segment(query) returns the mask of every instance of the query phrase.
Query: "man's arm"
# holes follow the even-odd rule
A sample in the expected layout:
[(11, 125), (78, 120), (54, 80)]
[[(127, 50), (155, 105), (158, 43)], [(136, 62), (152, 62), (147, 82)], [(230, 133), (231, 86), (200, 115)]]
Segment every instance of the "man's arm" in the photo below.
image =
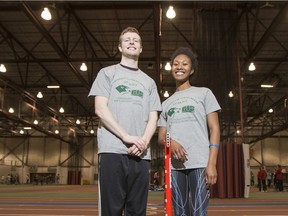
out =
[(146, 142), (147, 144), (147, 146), (155, 132), (157, 127), (158, 113), (157, 111), (153, 111), (149, 113), (149, 116), (147, 125), (144, 133), (143, 138)]
[(164, 145), (164, 141), (166, 138), (166, 127), (161, 127), (160, 125), (158, 132), (158, 144), (163, 145)]
[(144, 150), (146, 146), (144, 142), (140, 137), (136, 136), (130, 136), (120, 124), (116, 120), (108, 107), (108, 100), (106, 97), (100, 96), (96, 96), (95, 99), (95, 111), (96, 115), (100, 118), (102, 123), (115, 135), (121, 139), (124, 143), (130, 144), (134, 144), (142, 151)]

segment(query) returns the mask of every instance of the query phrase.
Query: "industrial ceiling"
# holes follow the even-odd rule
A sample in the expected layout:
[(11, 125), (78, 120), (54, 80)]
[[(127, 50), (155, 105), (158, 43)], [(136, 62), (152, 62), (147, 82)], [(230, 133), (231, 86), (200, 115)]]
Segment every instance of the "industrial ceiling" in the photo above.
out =
[[(209, 87), (213, 91), (221, 106), (220, 119), (222, 140), (238, 137), (240, 142), (253, 143), (281, 132), (287, 135), (288, 121), (287, 106), (288, 88), (288, 3), (284, 1), (220, 1), (59, 1), (1, 1), (0, 8), (0, 64), (5, 65), (7, 71), (0, 74), (0, 137), (27, 136), (53, 136), (66, 142), (74, 142), (77, 136), (97, 136), (89, 132), (97, 129), (98, 119), (94, 111), (94, 99), (86, 97), (99, 70), (108, 65), (119, 63), (121, 57), (118, 48), (119, 33), (129, 25), (139, 29), (143, 43), (143, 51), (140, 57), (139, 67), (155, 80), (162, 100), (164, 100), (163, 93), (167, 90), (171, 95), (175, 90), (174, 81), (164, 67), (173, 52), (179, 47), (189, 47), (197, 53), (199, 62), (198, 75), (191, 81), (193, 85)], [(44, 7), (49, 8), (53, 18), (48, 21), (40, 18)], [(166, 12), (171, 4), (176, 13), (175, 19), (167, 19)], [(248, 67), (252, 61), (257, 69), (249, 72)], [(88, 71), (80, 71), (81, 63), (86, 63)], [(262, 88), (260, 84), (271, 84), (274, 88)], [(50, 85), (59, 85), (58, 89), (46, 88)], [(36, 98), (39, 91), (43, 94), (43, 98)], [(64, 108), (64, 113), (59, 112), (60, 107)], [(9, 112), (10, 107), (14, 109), (14, 113)], [(227, 96), (231, 90), (233, 97)], [(24, 127), (32, 127), (25, 131)], [(76, 120), (81, 121), (77, 125)], [(56, 128), (59, 133), (55, 134)]]

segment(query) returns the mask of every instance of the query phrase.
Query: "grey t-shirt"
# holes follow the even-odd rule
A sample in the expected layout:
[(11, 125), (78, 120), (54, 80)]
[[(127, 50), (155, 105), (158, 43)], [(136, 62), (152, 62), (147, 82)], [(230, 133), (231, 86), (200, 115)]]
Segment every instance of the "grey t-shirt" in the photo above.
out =
[(207, 122), (207, 114), (221, 109), (214, 95), (209, 88), (201, 87), (190, 87), (188, 89), (174, 93), (171, 97), (164, 101), (162, 105), (163, 110), (158, 121), (158, 126), (165, 127), (170, 134), (171, 138), (181, 144), (186, 150), (188, 154), (186, 162), (182, 163), (177, 160), (172, 158), (171, 162), (173, 169), (183, 169), (202, 168), (207, 166), (209, 154), (209, 142)]
[[(139, 69), (135, 71), (124, 67), (118, 64), (101, 69), (99, 72), (94, 82), (90, 91), (89, 96), (102, 96), (108, 98), (108, 106), (117, 121), (130, 135), (139, 136), (143, 136), (148, 121), (149, 113), (152, 111), (161, 111), (161, 104), (156, 85), (153, 79), (151, 78)], [(112, 133), (100, 122), (97, 132), (98, 144), (98, 153), (108, 153), (127, 154), (127, 150), (129, 146), (127, 146), (117, 137)], [(142, 157), (144, 159), (151, 159), (150, 148), (149, 147)]]

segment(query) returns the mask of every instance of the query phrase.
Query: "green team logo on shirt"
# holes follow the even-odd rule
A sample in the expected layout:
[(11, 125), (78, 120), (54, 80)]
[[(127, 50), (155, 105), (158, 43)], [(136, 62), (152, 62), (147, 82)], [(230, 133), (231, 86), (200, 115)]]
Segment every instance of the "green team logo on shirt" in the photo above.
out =
[(116, 87), (116, 88), (119, 93), (128, 92), (129, 87), (128, 86), (120, 85)]
[(190, 113), (194, 112), (194, 106), (190, 106), (189, 105), (185, 106), (181, 108), (170, 108), (167, 113), (168, 116), (170, 117), (176, 113), (186, 113), (190, 112)]
[(126, 93), (131, 93), (132, 96), (137, 96), (142, 98), (143, 96), (143, 92), (139, 90), (129, 90), (131, 89), (127, 86), (123, 85), (120, 85), (116, 87), (116, 89), (119, 93), (128, 94)]

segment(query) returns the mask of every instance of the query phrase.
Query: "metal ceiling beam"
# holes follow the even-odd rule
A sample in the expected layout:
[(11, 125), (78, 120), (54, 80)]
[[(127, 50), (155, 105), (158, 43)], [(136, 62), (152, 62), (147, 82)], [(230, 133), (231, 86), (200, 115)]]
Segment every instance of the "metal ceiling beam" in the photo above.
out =
[(247, 66), (247, 65), (257, 54), (261, 49), (266, 42), (269, 37), (271, 36), (278, 25), (284, 19), (288, 12), (288, 4), (286, 3), (280, 10), (279, 12), (271, 23), (267, 30), (266, 31), (262, 36), (262, 37), (258, 42), (254, 48), (251, 52), (250, 51), (247, 57), (246, 56), (246, 60), (243, 65), (243, 66)]
[[(272, 75), (276, 70), (283, 62), (287, 62), (288, 60), (288, 50), (282, 42), (278, 40), (278, 39), (272, 32), (271, 36), (278, 44), (282, 49), (286, 51), (286, 55), (285, 55), (281, 58), (272, 58), (274, 59), (268, 58), (264, 59), (254, 57), (256, 58), (252, 59), (257, 62), (261, 61), (270, 62), (277, 62), (277, 63), (270, 71), (259, 83), (262, 83)], [(259, 19), (257, 15), (258, 13), (256, 14), (256, 15), (252, 14), (255, 18), (255, 22), (257, 19), (257, 21), (262, 27), (266, 29), (266, 31), (268, 30), (264, 24)], [(287, 7), (288, 3), (286, 6)], [(257, 11), (258, 12), (258, 8)], [(287, 8), (286, 9), (287, 11)]]
[(20, 143), (18, 144), (11, 149), (10, 148), (7, 144), (4, 144), (5, 148), (9, 149), (8, 150), (8, 152), (0, 158), (0, 161), (4, 161), (6, 157), (7, 157), (12, 154), (24, 165), (26, 165), (26, 164), (15, 152), (15, 150), (20, 146), (24, 144), (22, 143)]
[[(140, 10), (147, 9), (151, 9), (151, 4), (153, 4), (153, 1), (134, 0), (133, 2), (131, 1), (100, 1), (85, 1), (84, 5), (82, 1), (73, 1), (73, 9), (84, 10), (110, 10), (114, 8), (121, 10), (131, 9), (131, 10), (135, 9)], [(184, 9), (188, 7), (186, 6), (194, 7), (196, 6), (200, 8), (206, 7), (210, 7), (211, 9), (215, 9), (228, 8), (231, 3), (224, 2), (219, 6), (215, 5), (213, 0), (209, 2), (204, 0), (203, 2), (197, 1), (173, 1), (173, 5), (175, 5), (179, 8)], [(7, 1), (1, 3), (0, 11), (8, 11), (10, 12), (19, 11), (19, 7), (15, 7), (14, 1)], [(41, 3), (40, 7), (37, 0), (35, 5), (33, 1), (30, 1), (32, 9), (38, 9), (44, 6), (46, 2)], [(234, 2), (240, 9), (245, 3), (245, 1)], [(165, 4), (165, 8), (168, 8), (168, 5), (172, 2), (168, 1), (162, 1), (163, 4)], [(56, 6), (61, 7), (63, 2), (56, 1)], [(257, 8), (258, 3), (256, 2), (252, 6)], [(52, 2), (46, 1), (47, 5)], [(252, 5), (251, 1), (246, 1), (246, 2), (250, 2)], [(278, 2), (279, 5), (282, 2)]]
[[(191, 48), (195, 51), (197, 50), (194, 45), (193, 45), (189, 39), (187, 39), (187, 37), (182, 32), (173, 22), (169, 20), (170, 21), (168, 21), (179, 34)], [(197, 55), (201, 60), (201, 53), (197, 53)]]
[[(27, 60), (22, 63), (32, 62), (31, 61), (31, 60), (39, 64), (39, 65), (46, 73), (50, 77), (54, 80), (62, 87), (63, 91), (69, 95), (74, 98), (74, 99), (85, 112), (87, 112), (87, 115), (90, 115), (90, 113), (86, 108), (86, 107), (79, 102), (65, 87), (55, 76), (51, 74), (43, 64), (20, 42), (7, 28), (0, 22), (0, 27), (5, 31), (8, 36), (9, 34), (9, 38), (16, 42), (28, 55), (32, 59), (24, 59)], [(7, 79), (7, 77), (6, 76), (5, 80), (3, 76), (0, 76), (4, 82), (8, 82), (9, 84), (10, 85), (15, 86), (11, 88), (16, 88), (20, 91), (24, 91), (28, 93), (26, 90), (22, 89), (16, 84), (12, 81)], [(20, 61), (21, 63), (21, 60), (16, 59), (15, 62), (16, 63)], [(48, 109), (54, 110), (47, 105), (46, 105)], [(32, 97), (32, 96), (29, 92), (30, 97)]]
[[(89, 58), (91, 57), (83, 58), (85, 57), (81, 58), (69, 58), (70, 63), (71, 62), (81, 62), (85, 61), (90, 62), (94, 61), (95, 62), (117, 62), (121, 61), (119, 57), (115, 57), (99, 58), (100, 57), (94, 58)], [(276, 62), (274, 63), (283, 62), (288, 62), (288, 58), (286, 55), (283, 57), (256, 57), (253, 60), (257, 62)], [(56, 63), (63, 62), (63, 60), (59, 58), (38, 58), (36, 59), (29, 59), (30, 64), (31, 63), (49, 63), (54, 62)], [(2, 61), (0, 62), (5, 64), (14, 63), (26, 63), (27, 59), (26, 58), (12, 59), (6, 59), (8, 58), (0, 60)], [(141, 57), (140, 55), (139, 61), (141, 62), (145, 61), (150, 62), (155, 60), (157, 56), (145, 57)], [(162, 55), (161, 60), (164, 61), (168, 61), (171, 59), (168, 57), (163, 57)], [(245, 59), (243, 58), (240, 60), (242, 61)]]
[(266, 108), (266, 109), (261, 111), (257, 116), (255, 116), (247, 121), (245, 124), (245, 126), (248, 126), (258, 119), (264, 115), (262, 114), (266, 114), (271, 107), (275, 107), (279, 104), (283, 104), (283, 102), (287, 97), (288, 99), (288, 95), (284, 95), (286, 96), (281, 97), (279, 100), (272, 104), (271, 105), (270, 107)]
[[(245, 128), (251, 127), (254, 128), (256, 123), (256, 127), (261, 127), (262, 129), (260, 133), (261, 134), (257, 136), (253, 139), (246, 143), (251, 144), (260, 141), (268, 137), (272, 136), (278, 132), (285, 130), (288, 128), (288, 111), (286, 107), (285, 109), (284, 102), (286, 98), (286, 101), (288, 97), (287, 93), (285, 96), (281, 97), (278, 101), (274, 103), (269, 107), (264, 110), (263, 110), (256, 116), (248, 120), (245, 124)], [(276, 116), (272, 114), (267, 116), (265, 115), (268, 113), (268, 109), (272, 107), (280, 107), (278, 106), (282, 107), (282, 110), (275, 111), (279, 113), (283, 112), (286, 113), (286, 117), (278, 118), (280, 117), (276, 115)], [(266, 122), (268, 120), (271, 122), (276, 124), (266, 126), (265, 128), (265, 124), (263, 121), (264, 118)], [(249, 130), (245, 131), (249, 133)], [(243, 137), (247, 138), (247, 135)], [(282, 113), (281, 116), (283, 115)]]
[(21, 3), (23, 10), (27, 16), (34, 25), (50, 44), (54, 49), (57, 53), (71, 70), (74, 74), (79, 80), (87, 90), (90, 90), (90, 86), (91, 87), (79, 72), (75, 67), (69, 60), (69, 58), (66, 54), (59, 46), (52, 36), (49, 33), (46, 29), (41, 23), (37, 16), (36, 16), (34, 12), (29, 5), (25, 2)]
[(154, 32), (155, 56), (155, 63), (156, 79), (156, 83), (159, 88), (158, 90), (160, 90), (162, 89), (161, 74), (160, 70), (161, 56), (161, 37), (162, 13), (162, 8), (160, 3), (155, 3), (153, 9), (153, 18)]
[[(279, 46), (283, 48), (283, 51), (284, 49), (287, 53), (288, 51), (288, 50), (283, 43), (284, 42), (279, 41), (279, 39), (272, 33), (271, 37), (277, 42)], [(255, 15), (252, 13), (251, 13), (253, 17), (254, 15), (255, 21), (256, 23), (256, 20), (258, 24), (259, 23), (263, 28), (267, 30), (267, 26), (261, 21), (257, 15), (257, 14)]]
[[(98, 41), (87, 27), (78, 16), (75, 11), (71, 6), (70, 4), (67, 4), (67, 9), (72, 15), (76, 21), (76, 25), (78, 29), (78, 30), (84, 38), (88, 43), (90, 49), (93, 54), (97, 59), (98, 57), (98, 56), (96, 52), (88, 38), (86, 32), (93, 38), (96, 43), (105, 54), (108, 58), (111, 57), (108, 52), (107, 52), (99, 41)], [(103, 67), (100, 61), (100, 67)], [(85, 31), (83, 29), (84, 27)]]
[(287, 122), (280, 127), (275, 129), (263, 134), (260, 136), (259, 136), (255, 139), (250, 140), (248, 143), (248, 144), (252, 144), (262, 140), (264, 139), (272, 136), (278, 132), (285, 130), (288, 128), (288, 122)]
[[(100, 57), (94, 58), (89, 58), (91, 57), (84, 58), (86, 57), (80, 58), (69, 58), (69, 62), (81, 62), (85, 61), (92, 62), (92, 61), (97, 62), (118, 62), (121, 60), (120, 57), (119, 57), (113, 56), (115, 57), (99, 58)], [(32, 60), (34, 59), (29, 60), (29, 62), (34, 63), (39, 63), (37, 62), (44, 63), (49, 63), (54, 62), (56, 63), (63, 62), (63, 59), (57, 58), (37, 58), (37, 61), (36, 59)], [(27, 59), (23, 59), (23, 58), (21, 59), (4, 59), (0, 62), (5, 64), (8, 63), (26, 63), (27, 61)], [(157, 56), (147, 57), (141, 57), (140, 55), (139, 61), (154, 61), (156, 57)], [(167, 57), (162, 57), (162, 60), (169, 61), (169, 58)]]
[[(242, 66), (246, 67), (251, 60), (256, 61), (264, 60), (272, 62), (274, 60), (261, 59), (256, 57), (258, 53), (266, 43), (269, 37), (273, 37), (275, 40), (274, 32), (277, 27), (287, 14), (288, 10), (288, 5), (287, 3), (279, 10), (278, 14), (274, 18), (270, 25), (260, 39), (256, 45), (253, 50), (248, 50), (250, 51), (247, 56)], [(251, 108), (251, 104), (258, 100), (263, 102), (259, 110), (257, 108), (258, 114), (251, 119), (247, 120), (249, 116), (245, 116), (247, 121), (244, 126), (250, 126), (253, 122), (258, 120), (262, 118), (266, 114), (268, 110), (267, 109), (272, 107), (272, 106), (285, 98), (285, 96), (280, 99), (272, 104), (268, 105), (266, 100), (261, 100), (267, 98), (269, 92), (264, 93), (266, 94), (255, 97), (256, 99), (252, 100), (248, 103), (246, 107)], [(287, 61), (288, 54), (280, 58), (276, 59), (280, 61), (274, 61), (277, 63), (268, 74), (263, 79), (259, 80), (259, 85), (269, 77), (279, 67), (282, 62)], [(270, 128), (270, 132), (263, 134), (263, 133), (256, 139), (250, 142), (250, 143), (258, 141), (264, 139), (270, 135), (272, 135), (280, 131), (285, 129), (285, 123), (283, 126), (276, 129)], [(256, 20), (264, 27), (263, 23), (258, 19), (258, 9), (255, 16), (251, 11), (256, 23)], [(254, 28), (255, 31), (255, 25)], [(249, 29), (246, 30), (249, 31)], [(249, 37), (248, 40), (249, 42)]]
[(5, 113), (3, 110), (0, 110), (0, 115), (4, 116), (7, 119), (9, 119), (15, 122), (18, 122), (22, 124), (30, 127), (35, 129), (36, 130), (45, 134), (48, 136), (53, 137), (64, 142), (69, 144), (73, 144), (74, 142), (69, 139), (66, 139), (60, 135), (55, 134), (50, 131), (46, 130), (41, 127), (37, 125), (35, 125), (23, 119), (13, 115)]
[(60, 166), (64, 164), (65, 162), (69, 161), (72, 157), (77, 155), (78, 156), (79, 156), (91, 166), (92, 164), (92, 162), (91, 162), (83, 156), (80, 152), (81, 148), (82, 150), (84, 146), (85, 148), (86, 143), (87, 144), (89, 143), (87, 142), (85, 143), (84, 143), (80, 145), (75, 146), (74, 145), (75, 149), (71, 151), (73, 151), (67, 158), (60, 162)]
[[(27, 98), (28, 99), (32, 101), (30, 102), (35, 102), (41, 109), (47, 111), (49, 114), (49, 116), (56, 117), (60, 119), (64, 119), (65, 121), (69, 123), (69, 126), (76, 126), (76, 124), (72, 122), (67, 118), (65, 116), (59, 115), (57, 111), (52, 108), (42, 101), (37, 100), (34, 96), (27, 91), (21, 88), (20, 88), (6, 77), (4, 77), (0, 72), (0, 80), (6, 84), (8, 86), (23, 96), (23, 98)], [(2, 114), (5, 118), (9, 119), (18, 124), (19, 123), (30, 126), (36, 130), (48, 135), (51, 135), (51, 133), (51, 132), (44, 129), (39, 126), (32, 124), (29, 122), (10, 114), (5, 113), (4, 111), (0, 109), (0, 114)], [(57, 135), (56, 135), (56, 138), (60, 138)], [(69, 142), (66, 139), (65, 142)], [(52, 135), (54, 135), (55, 137), (55, 134), (52, 133)], [(85, 132), (82, 128), (81, 130)], [(61, 136), (60, 139), (62, 139)]]

